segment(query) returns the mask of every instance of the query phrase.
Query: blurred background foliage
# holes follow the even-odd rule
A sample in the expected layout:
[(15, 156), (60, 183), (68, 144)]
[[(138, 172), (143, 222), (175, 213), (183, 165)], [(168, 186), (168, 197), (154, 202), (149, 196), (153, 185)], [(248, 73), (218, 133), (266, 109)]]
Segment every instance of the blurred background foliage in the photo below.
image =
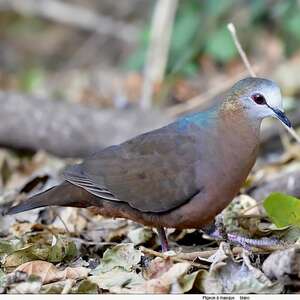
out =
[[(143, 70), (146, 54), (149, 44), (149, 36), (151, 25), (151, 18), (156, 1), (136, 0), (123, 0), (122, 4), (107, 0), (97, 1), (93, 0), (85, 1), (80, 0), (58, 1), (66, 4), (89, 10), (98, 15), (111, 18), (112, 22), (123, 22), (124, 26), (128, 25), (135, 29), (136, 37), (128, 32), (128, 40), (117, 38), (118, 28), (111, 28), (111, 32), (103, 34), (72, 24), (30, 12), (30, 6), (26, 9), (26, 0), (19, 1), (21, 9), (16, 5), (7, 9), (9, 1), (0, 0), (0, 88), (10, 89), (103, 107), (123, 107), (139, 101), (143, 82)], [(241, 42), (253, 63), (259, 65), (266, 63), (268, 68), (262, 72), (286, 85), (288, 95), (298, 94), (295, 82), (294, 74), (284, 68), (284, 76), (277, 78), (275, 67), (296, 58), (298, 66), (300, 41), (300, 4), (298, 0), (228, 0), (224, 1), (212, 0), (179, 0), (172, 36), (166, 72), (166, 81), (156, 89), (156, 95), (164, 106), (184, 101), (213, 87), (225, 78), (240, 73), (244, 69), (226, 26), (229, 21), (236, 25)]]
[[(221, 65), (229, 63), (236, 58), (238, 54), (227, 29), (226, 24), (232, 19), (237, 19), (238, 27), (241, 37), (241, 42), (250, 53), (255, 51), (256, 44), (256, 40), (266, 32), (277, 36), (283, 42), (285, 54), (289, 56), (299, 49), (300, 43), (300, 18), (299, 1), (295, 0), (285, 1), (274, 1), (248, 0), (240, 1), (228, 0), (224, 1), (212, 0), (206, 0), (202, 1), (194, 0), (188, 1), (181, 1), (178, 10), (173, 31), (170, 52), (168, 67), (168, 74), (181, 73), (185, 75), (193, 75), (199, 71), (198, 66), (199, 59), (203, 56), (207, 56), (214, 60)], [(129, 59), (127, 65), (129, 69), (141, 70), (143, 66), (149, 38), (149, 24), (146, 24), (141, 36), (140, 45), (136, 52)]]

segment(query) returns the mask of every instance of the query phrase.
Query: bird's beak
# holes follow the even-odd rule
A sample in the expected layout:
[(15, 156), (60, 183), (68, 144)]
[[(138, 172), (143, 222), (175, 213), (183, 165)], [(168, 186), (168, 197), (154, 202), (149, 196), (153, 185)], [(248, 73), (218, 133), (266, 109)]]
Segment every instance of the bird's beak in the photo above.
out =
[(292, 126), (290, 121), (287, 117), (284, 112), (278, 109), (274, 108), (273, 108), (269, 106), (273, 111), (275, 113), (275, 117), (279, 119), (281, 121), (287, 126), (290, 128)]

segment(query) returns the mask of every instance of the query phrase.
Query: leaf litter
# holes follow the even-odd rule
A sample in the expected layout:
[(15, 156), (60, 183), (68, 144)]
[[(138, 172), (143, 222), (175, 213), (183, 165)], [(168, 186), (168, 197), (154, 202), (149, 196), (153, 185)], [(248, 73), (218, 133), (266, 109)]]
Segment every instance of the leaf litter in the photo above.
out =
[[(13, 216), (3, 216), (0, 221), (1, 234), (0, 245), (0, 293), (52, 293), (56, 294), (123, 293), (137, 294), (150, 293), (273, 293), (295, 292), (299, 290), (300, 272), (299, 254), (300, 244), (300, 229), (298, 225), (298, 216), (292, 216), (292, 222), (286, 224), (277, 219), (279, 203), (272, 204), (272, 214), (263, 208), (267, 205), (252, 196), (256, 188), (263, 188), (264, 183), (271, 181), (287, 169), (297, 169), (300, 157), (292, 146), (272, 167), (267, 163), (260, 162), (250, 175), (242, 193), (219, 215), (224, 231), (217, 239), (206, 228), (204, 233), (196, 229), (180, 230), (168, 229), (172, 253), (160, 253), (159, 243), (155, 231), (151, 228), (141, 226), (129, 220), (119, 219), (108, 219), (96, 214), (91, 210), (76, 208), (43, 208)], [(60, 182), (60, 172), (68, 162), (51, 156), (43, 152), (38, 153), (31, 157), (20, 157), (7, 150), (0, 150), (0, 172), (1, 184), (0, 211), (4, 212), (10, 204)], [(280, 240), (281, 247), (260, 247), (265, 240)], [(287, 207), (286, 212), (291, 215), (292, 208)], [(293, 204), (297, 206), (296, 198), (292, 198)]]

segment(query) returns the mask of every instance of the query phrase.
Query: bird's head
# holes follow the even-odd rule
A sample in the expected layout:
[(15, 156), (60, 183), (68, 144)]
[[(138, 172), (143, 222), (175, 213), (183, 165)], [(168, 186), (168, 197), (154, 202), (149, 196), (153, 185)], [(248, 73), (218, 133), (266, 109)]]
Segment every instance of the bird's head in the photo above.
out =
[(282, 99), (280, 89), (276, 83), (270, 80), (266, 79), (253, 77), (249, 77), (239, 81), (234, 85), (230, 91), (228, 99), (229, 101), (234, 99), (238, 104), (244, 110), (248, 117), (252, 120), (261, 120), (267, 117), (274, 117), (278, 119), (286, 125), (286, 126), (291, 127), (291, 123), (284, 113), (282, 105)]

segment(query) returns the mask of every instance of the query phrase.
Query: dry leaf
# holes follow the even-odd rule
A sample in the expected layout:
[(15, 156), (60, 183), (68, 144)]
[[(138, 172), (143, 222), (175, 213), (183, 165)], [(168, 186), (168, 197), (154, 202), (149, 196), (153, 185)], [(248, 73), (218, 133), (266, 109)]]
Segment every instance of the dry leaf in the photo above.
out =
[(29, 275), (34, 275), (40, 277), (42, 282), (45, 283), (56, 282), (54, 281), (69, 279), (82, 279), (87, 277), (90, 269), (82, 267), (78, 267), (74, 268), (68, 267), (61, 271), (59, 270), (51, 263), (44, 261), (36, 260), (38, 261), (33, 261), (25, 263), (19, 266), (15, 271), (19, 271), (27, 273)]
[(160, 274), (167, 272), (173, 265), (173, 263), (170, 258), (165, 259), (158, 257), (154, 258), (149, 264), (143, 271), (143, 276), (147, 279), (153, 279), (158, 277), (162, 275)]
[(152, 230), (149, 228), (144, 227), (140, 227), (129, 231), (127, 235), (131, 242), (135, 244), (133, 245), (139, 245), (144, 243), (148, 241), (152, 238), (154, 234)]
[(300, 278), (300, 247), (294, 247), (289, 249), (273, 252), (264, 262), (262, 268), (265, 274), (271, 279), (275, 279), (280, 280), (284, 282), (290, 282), (290, 276), (295, 276)]
[[(83, 217), (80, 213), (81, 209), (77, 208), (69, 207), (64, 207), (59, 210), (58, 213), (60, 217), (61, 218), (56, 218), (52, 225), (53, 226), (60, 229), (67, 230), (66, 229), (71, 232), (81, 232), (86, 228), (87, 222), (86, 218)], [(63, 219), (63, 224), (62, 222)]]
[(133, 244), (127, 243), (129, 244), (121, 244), (117, 245), (112, 248), (108, 249), (104, 252), (103, 257), (100, 264), (93, 272), (94, 275), (98, 275), (99, 273), (103, 273), (111, 270), (116, 267), (121, 267), (128, 271), (132, 270), (132, 267), (136, 265), (140, 262), (142, 254), (140, 250), (135, 249)]
[[(181, 278), (185, 275), (188, 270), (191, 264), (183, 262), (185, 263), (179, 263), (175, 264), (166, 272), (161, 274), (161, 276), (147, 281), (142, 285), (136, 288), (135, 291), (145, 293), (168, 293), (171, 291), (172, 285), (176, 284), (180, 285), (180, 278)], [(182, 292), (184, 291), (179, 291)]]
[(144, 281), (143, 277), (141, 275), (134, 272), (129, 272), (120, 267), (116, 267), (111, 270), (107, 272), (103, 273), (99, 273), (97, 276), (93, 276), (89, 277), (90, 281), (97, 284), (99, 288), (108, 290), (112, 292), (114, 288), (115, 289), (120, 288), (124, 288), (124, 292), (128, 293), (130, 289), (132, 289), (137, 286), (141, 285)]
[(36, 281), (36, 280), (34, 281), (28, 281), (15, 284), (8, 290), (9, 295), (10, 294), (35, 294), (39, 293), (42, 285), (40, 281)]
[(231, 293), (245, 294), (252, 293), (280, 293), (283, 289), (283, 285), (277, 282), (273, 283), (258, 269), (252, 266), (248, 257), (244, 253), (243, 258), (243, 262), (236, 262), (230, 253), (226, 253), (226, 247), (224, 248), (225, 243), (221, 243), (220, 248), (215, 255), (211, 266), (209, 272), (203, 271), (198, 275), (202, 278), (197, 278), (197, 287), (201, 292), (208, 293), (218, 293), (216, 294)]
[(99, 215), (93, 215), (94, 210), (92, 207), (89, 211), (92, 218), (93, 216), (93, 222), (87, 223), (87, 230), (85, 233), (86, 238), (95, 242), (101, 242), (104, 240), (107, 242), (115, 241), (115, 240), (119, 241), (121, 237), (126, 236), (129, 230), (129, 221), (122, 219), (107, 219), (98, 214)]

